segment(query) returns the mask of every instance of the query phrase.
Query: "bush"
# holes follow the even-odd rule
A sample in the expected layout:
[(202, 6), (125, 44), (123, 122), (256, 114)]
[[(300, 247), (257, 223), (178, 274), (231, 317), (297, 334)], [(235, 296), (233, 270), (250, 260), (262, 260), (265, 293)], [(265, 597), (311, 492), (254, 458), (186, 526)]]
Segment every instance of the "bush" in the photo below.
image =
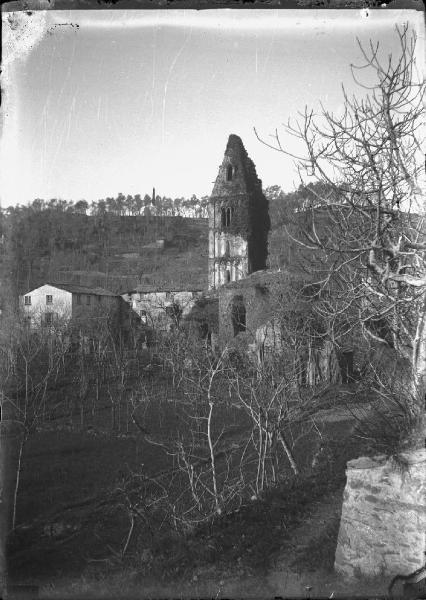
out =
[(422, 408), (417, 399), (400, 386), (389, 389), (373, 389), (375, 398), (369, 411), (363, 418), (358, 420), (355, 430), (355, 436), (367, 442), (368, 448), (373, 454), (383, 454), (389, 457), (398, 458), (402, 452), (419, 447), (423, 447), (424, 441)]

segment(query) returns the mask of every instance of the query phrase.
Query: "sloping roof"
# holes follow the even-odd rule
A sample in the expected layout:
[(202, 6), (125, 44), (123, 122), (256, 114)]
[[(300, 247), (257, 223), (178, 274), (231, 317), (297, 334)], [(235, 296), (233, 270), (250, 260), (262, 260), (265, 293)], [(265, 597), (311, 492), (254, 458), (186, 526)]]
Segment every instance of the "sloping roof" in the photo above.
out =
[(161, 283), (157, 285), (149, 284), (142, 284), (138, 285), (133, 289), (122, 293), (125, 294), (141, 293), (145, 293), (176, 292), (202, 292), (206, 290), (201, 286), (191, 286), (193, 285), (182, 286), (170, 284)]
[(48, 285), (67, 291), (71, 293), (93, 295), (101, 296), (105, 296), (120, 297), (119, 295), (100, 287), (91, 287), (85, 286), (69, 283), (61, 283), (47, 282), (43, 285)]

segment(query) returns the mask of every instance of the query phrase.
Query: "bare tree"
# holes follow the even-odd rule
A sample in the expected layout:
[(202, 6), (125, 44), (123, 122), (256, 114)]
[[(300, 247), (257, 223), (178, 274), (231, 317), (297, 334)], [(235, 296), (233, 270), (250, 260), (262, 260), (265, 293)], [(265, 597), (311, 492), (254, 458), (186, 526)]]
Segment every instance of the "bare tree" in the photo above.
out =
[[(306, 252), (323, 257), (322, 270), (317, 272), (317, 280), (328, 299), (321, 304), (322, 313), (328, 317), (330, 329), (341, 342), (349, 335), (356, 337), (358, 331), (367, 344), (376, 342), (392, 348), (407, 368), (410, 395), (423, 403), (426, 384), (426, 330), (425, 205), (421, 194), (420, 183), (423, 176), (422, 127), (424, 84), (416, 68), (416, 35), (406, 26), (396, 30), (400, 51), (398, 55), (385, 56), (379, 43), (370, 42), (367, 49), (358, 41), (364, 63), (350, 67), (361, 94), (350, 96), (343, 87), (344, 110), (342, 114), (334, 115), (322, 106), (318, 116), (307, 107), (297, 123), (289, 122), (285, 130), (305, 146), (305, 156), (293, 156), (298, 162), (301, 174), (326, 184), (323, 194), (313, 186), (314, 199), (303, 213), (309, 213), (310, 223), (302, 238), (296, 240)], [(273, 142), (264, 142), (277, 151), (289, 154), (276, 131)]]
[(32, 328), (26, 320), (16, 317), (9, 325), (7, 346), (2, 350), (8, 350), (1, 362), (3, 379), (2, 410), (2, 421), (9, 421), (20, 432), (16, 437), (17, 456), (16, 475), (13, 494), (11, 526), (15, 529), (18, 491), (20, 483), (21, 465), (24, 448), (30, 435), (36, 431), (39, 426), (47, 421), (58, 405), (53, 406), (49, 399), (49, 392), (56, 387), (65, 370), (65, 357), (69, 349), (69, 341), (67, 323), (59, 319), (53, 326)]

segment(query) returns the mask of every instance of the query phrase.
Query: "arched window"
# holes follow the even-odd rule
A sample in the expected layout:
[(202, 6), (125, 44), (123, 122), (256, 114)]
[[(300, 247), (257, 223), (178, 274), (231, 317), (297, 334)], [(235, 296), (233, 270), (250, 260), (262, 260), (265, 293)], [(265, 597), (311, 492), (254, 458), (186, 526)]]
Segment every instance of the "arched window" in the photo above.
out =
[(242, 296), (235, 296), (232, 301), (231, 306), (231, 318), (234, 334), (236, 336), (241, 332), (246, 332), (246, 310)]
[(229, 241), (226, 241), (225, 248), (225, 255), (228, 256), (230, 255), (230, 246)]
[(226, 220), (227, 216), (226, 214), (226, 210), (227, 209), (223, 208), (221, 210), (221, 223), (222, 227), (225, 227), (226, 225)]
[(227, 269), (225, 274), (226, 276), (226, 283), (229, 283), (231, 280), (231, 274), (229, 269)]
[(232, 181), (233, 175), (233, 169), (232, 165), (229, 164), (227, 167), (226, 172), (226, 180), (228, 181)]
[(231, 208), (227, 208), (226, 211), (226, 226), (230, 226), (231, 222), (231, 214), (232, 216)]
[(221, 226), (224, 227), (229, 227), (231, 224), (231, 222), (233, 214), (233, 209), (230, 207), (227, 208), (223, 207), (221, 209)]

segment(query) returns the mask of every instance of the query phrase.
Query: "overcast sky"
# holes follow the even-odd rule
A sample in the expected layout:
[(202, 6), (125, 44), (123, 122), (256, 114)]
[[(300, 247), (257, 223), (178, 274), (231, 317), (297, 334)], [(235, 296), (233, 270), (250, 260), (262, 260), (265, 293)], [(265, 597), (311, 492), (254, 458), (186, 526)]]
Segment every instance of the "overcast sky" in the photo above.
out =
[(290, 150), (295, 149), (281, 125), (307, 105), (317, 109), (320, 101), (333, 112), (342, 107), (341, 83), (354, 91), (349, 64), (362, 62), (356, 39), (358, 35), (364, 44), (370, 39), (379, 40), (385, 52), (395, 52), (398, 46), (394, 26), (408, 20), (414, 11), (371, 10), (368, 17), (361, 11), (263, 11), (259, 10), (163, 11), (43, 11), (30, 18), (19, 12), (19, 27), (11, 28), (7, 13), (3, 15), (6, 38), (4, 87), (6, 108), (3, 123), (1, 206), (32, 201), (35, 197), (94, 200), (118, 194), (150, 193), (154, 185), (158, 194), (172, 197), (210, 194), (230, 132), (240, 135), (264, 185), (280, 184), (287, 192), (299, 184), (292, 160), (261, 145), (253, 133), (254, 126), (265, 139), (278, 128), (283, 145)]

